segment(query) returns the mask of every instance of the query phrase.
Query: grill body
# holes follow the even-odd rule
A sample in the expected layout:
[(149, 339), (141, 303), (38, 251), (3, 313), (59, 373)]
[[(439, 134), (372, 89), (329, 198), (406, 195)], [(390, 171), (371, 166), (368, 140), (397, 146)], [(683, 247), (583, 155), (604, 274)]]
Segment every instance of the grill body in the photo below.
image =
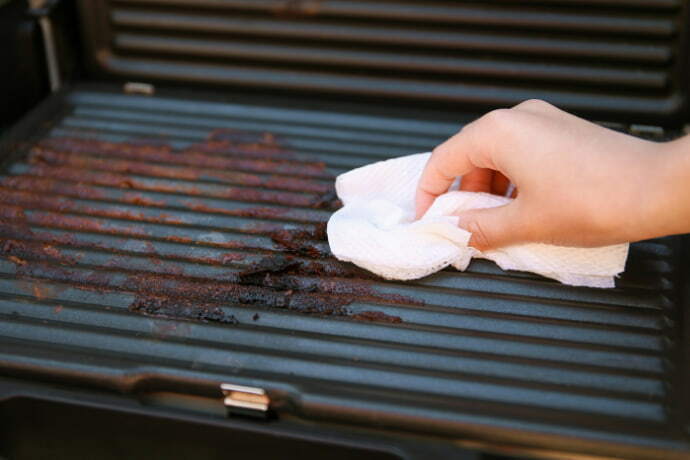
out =
[[(448, 270), (408, 283), (384, 281), (330, 256), (323, 225), (337, 205), (332, 180), (343, 171), (386, 158), (429, 150), (484, 111), (536, 97), (631, 133), (660, 133), (655, 140), (677, 136), (676, 128), (687, 121), (687, 0), (504, 2), (153, 0), (78, 1), (86, 75), (49, 97), (2, 138), (0, 161), (0, 456), (43, 456), (31, 439), (40, 432), (55, 458), (100, 453), (155, 451), (165, 437), (179, 439), (179, 456), (204, 448), (209, 457), (227, 455), (219, 438), (232, 439), (240, 456), (316, 455), (328, 447), (332, 457), (413, 458), (483, 458), (480, 450), (527, 456), (689, 458), (690, 368), (688, 238), (674, 237), (633, 244), (625, 273), (611, 290), (570, 287), (526, 273), (504, 272), (488, 261), (474, 261), (466, 273)], [(220, 390), (221, 382), (265, 389), (275, 418), (261, 422), (225, 417)], [(71, 446), (62, 442), (69, 434), (52, 423), (69, 410), (69, 424), (95, 441)], [(156, 84), (153, 96), (126, 94), (121, 84), (130, 80)], [(125, 425), (158, 427), (137, 444)]]
[[(274, 106), (183, 97), (178, 91), (153, 97), (125, 95), (113, 88), (85, 85), (55, 96), (23, 127), (35, 136), (29, 144), (25, 135), (4, 162), (1, 180), (3, 257), (0, 261), (2, 369), (8, 375), (68, 381), (143, 395), (174, 390), (209, 396), (222, 381), (261, 387), (275, 394), (283, 413), (306, 418), (461, 438), (471, 436), (495, 443), (525, 443), (597, 453), (681, 454), (685, 446), (683, 400), (683, 286), (682, 239), (672, 238), (633, 244), (627, 270), (611, 291), (569, 287), (528, 274), (503, 272), (490, 262), (476, 261), (466, 273), (450, 270), (410, 283), (384, 282), (329, 257), (326, 244), (314, 232), (331, 212), (318, 203), (337, 173), (387, 156), (425, 150), (453, 132), (455, 124), (335, 110), (297, 107), (287, 101), (274, 101)], [(237, 285), (237, 274), (261, 261), (286, 254), (301, 264), (255, 283)], [(282, 231), (310, 234), (296, 249), (275, 236)], [(270, 138), (258, 131), (269, 128)]]

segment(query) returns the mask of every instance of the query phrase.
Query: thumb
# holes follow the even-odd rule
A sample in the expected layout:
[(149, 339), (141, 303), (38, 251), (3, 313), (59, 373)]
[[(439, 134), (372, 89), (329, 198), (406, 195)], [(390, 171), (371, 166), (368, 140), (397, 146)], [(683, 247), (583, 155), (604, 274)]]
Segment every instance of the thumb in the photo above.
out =
[(515, 213), (516, 207), (513, 202), (505, 205), (491, 208), (475, 209), (463, 212), (459, 214), (459, 227), (471, 233), (472, 234), (469, 245), (481, 251), (484, 251), (513, 244), (519, 241), (524, 237), (521, 234), (521, 226), (516, 218)]

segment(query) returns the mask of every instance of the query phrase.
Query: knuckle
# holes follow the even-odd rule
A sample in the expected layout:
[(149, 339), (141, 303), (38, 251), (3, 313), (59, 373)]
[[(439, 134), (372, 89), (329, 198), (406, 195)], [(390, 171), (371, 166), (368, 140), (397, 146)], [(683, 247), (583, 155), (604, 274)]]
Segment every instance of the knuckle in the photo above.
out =
[(496, 109), (486, 114), (478, 120), (479, 124), (489, 128), (493, 131), (498, 130), (502, 131), (510, 128), (514, 121), (514, 113), (509, 109)]
[(525, 109), (526, 108), (531, 109), (542, 110), (546, 110), (551, 109), (552, 105), (545, 101), (540, 99), (528, 99), (515, 106), (515, 108), (521, 108)]
[(445, 144), (443, 144), (436, 146), (432, 151), (432, 156), (438, 157), (442, 155), (443, 155), (446, 150), (446, 147), (443, 145)]
[(509, 140), (514, 138), (519, 131), (519, 125), (520, 123), (519, 114), (511, 109), (496, 109), (486, 114), (478, 120), (473, 128), (470, 136), (476, 146), (486, 152), (499, 151)]

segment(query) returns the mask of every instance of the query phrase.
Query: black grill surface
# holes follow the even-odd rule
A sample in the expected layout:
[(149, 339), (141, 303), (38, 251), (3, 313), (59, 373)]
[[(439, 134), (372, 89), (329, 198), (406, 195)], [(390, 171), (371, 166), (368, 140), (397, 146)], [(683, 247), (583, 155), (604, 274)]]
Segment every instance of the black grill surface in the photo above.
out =
[(335, 174), (386, 157), (425, 151), (458, 129), (455, 124), (326, 109), (282, 107), (160, 94), (154, 97), (126, 95), (110, 90), (85, 87), (54, 96), (20, 128), (36, 141), (4, 144), (0, 194), (0, 373), (68, 381), (134, 393), (165, 388), (216, 387), (221, 381), (261, 386), (285, 403), (279, 411), (310, 419), (321, 419), (450, 437), (608, 455), (685, 457), (688, 447), (681, 405), (686, 388), (680, 378), (687, 364), (682, 358), (680, 241), (672, 238), (633, 244), (626, 272), (611, 290), (570, 287), (526, 273), (504, 272), (488, 261), (474, 261), (466, 273), (449, 270), (408, 283), (382, 281), (329, 256), (322, 225), (338, 205), (331, 193)]
[(563, 108), (601, 118), (635, 120), (654, 124), (679, 122), (687, 107), (688, 81), (687, 0), (554, 0), (517, 2), (505, 0), (476, 1), (360, 0), (84, 0), (80, 2), (87, 55), (93, 67), (103, 75), (134, 79), (175, 81), (191, 84), (306, 92), (418, 104), (422, 103), (452, 110), (474, 104), (476, 111), (513, 104), (535, 97), (545, 99)]

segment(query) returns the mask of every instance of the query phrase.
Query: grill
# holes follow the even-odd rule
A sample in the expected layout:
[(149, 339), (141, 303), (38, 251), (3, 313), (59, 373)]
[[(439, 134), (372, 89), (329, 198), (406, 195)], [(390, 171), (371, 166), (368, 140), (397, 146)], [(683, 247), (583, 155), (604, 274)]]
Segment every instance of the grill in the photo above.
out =
[(425, 105), (449, 111), (476, 110), (515, 104), (535, 96), (600, 119), (623, 119), (656, 124), (676, 122), (686, 109), (687, 68), (686, 35), (687, 2), (679, 0), (581, 1), (564, 0), (516, 2), (494, 0), (490, 2), (321, 0), (258, 1), (250, 0), (82, 0), (83, 23), (92, 68), (102, 75), (260, 89), (265, 90), (347, 95), (360, 99), (378, 99), (388, 104)]
[[(685, 390), (681, 383), (680, 242), (673, 238), (633, 244), (626, 273), (611, 291), (569, 287), (529, 274), (504, 272), (489, 262), (476, 260), (465, 274), (450, 270), (410, 283), (384, 282), (330, 257), (322, 226), (337, 203), (330, 194), (334, 174), (384, 157), (427, 149), (457, 129), (453, 124), (349, 113), (217, 102), (162, 95), (153, 98), (120, 94), (113, 89), (83, 87), (52, 97), (23, 129), (40, 133), (32, 144), (13, 148), (0, 179), (2, 258), (0, 262), (0, 363), (4, 373), (83, 380), (83, 373), (104, 374), (97, 379), (98, 386), (130, 391), (160, 391), (181, 385), (201, 394), (225, 380), (267, 388), (299, 417), (363, 423), (456, 436), (481, 433), (486, 440), (509, 442), (536, 432), (552, 443), (575, 435), (593, 444), (577, 447), (586, 451), (606, 440), (622, 452), (686, 449), (677, 397)], [(61, 113), (46, 121), (51, 108)]]
[[(466, 272), (447, 270), (415, 282), (388, 282), (331, 257), (325, 235), (326, 219), (340, 206), (332, 186), (337, 174), (374, 161), (429, 150), (486, 110), (536, 96), (620, 130), (660, 140), (677, 136), (688, 115), (688, 2), (684, 0), (396, 1), (78, 0), (86, 73), (50, 96), (3, 137), (0, 147), (0, 456), (121, 458), (120, 452), (157, 452), (160, 456), (298, 458), (328, 455), (333, 458), (491, 458), (477, 452), (552, 458), (690, 458), (689, 238), (673, 237), (632, 244), (626, 270), (611, 290), (571, 287), (527, 273), (502, 271), (490, 261), (474, 260)], [(231, 416), (268, 403), (267, 421)], [(77, 452), (60, 449), (77, 432), (85, 447)], [(33, 12), (53, 15), (56, 30), (69, 23), (69, 13)], [(68, 33), (55, 44), (58, 58), (70, 42)], [(151, 83), (156, 95), (131, 94)]]

